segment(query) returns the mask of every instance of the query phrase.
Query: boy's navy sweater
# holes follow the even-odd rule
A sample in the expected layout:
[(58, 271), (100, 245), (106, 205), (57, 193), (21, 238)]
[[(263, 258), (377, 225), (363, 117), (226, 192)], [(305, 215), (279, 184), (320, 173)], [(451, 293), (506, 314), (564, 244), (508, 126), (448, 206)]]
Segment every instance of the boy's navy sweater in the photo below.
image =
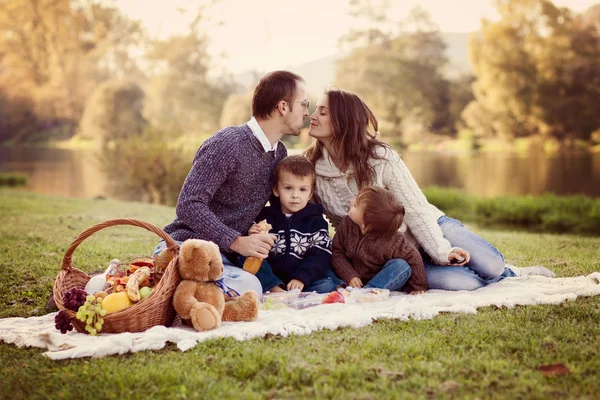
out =
[(257, 222), (266, 219), (272, 226), (270, 233), (276, 234), (277, 238), (271, 250), (267, 260), (272, 269), (274, 274), (286, 284), (294, 278), (302, 282), (306, 288), (313, 282), (324, 277), (326, 269), (330, 267), (331, 257), (331, 239), (328, 233), (328, 225), (323, 216), (323, 205), (310, 203), (303, 209), (288, 217), (281, 211), (281, 205), (278, 198), (272, 196), (270, 201), (271, 205), (264, 208), (257, 218)]

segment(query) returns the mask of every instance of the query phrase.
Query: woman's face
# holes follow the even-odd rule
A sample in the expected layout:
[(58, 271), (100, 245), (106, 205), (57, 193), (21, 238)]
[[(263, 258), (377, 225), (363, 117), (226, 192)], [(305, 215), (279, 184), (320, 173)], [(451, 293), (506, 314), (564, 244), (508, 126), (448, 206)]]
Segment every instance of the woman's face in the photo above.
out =
[(331, 125), (328, 97), (326, 94), (317, 103), (315, 112), (310, 117), (310, 127), (308, 133), (311, 137), (315, 138), (321, 141), (330, 141), (333, 137), (333, 133)]

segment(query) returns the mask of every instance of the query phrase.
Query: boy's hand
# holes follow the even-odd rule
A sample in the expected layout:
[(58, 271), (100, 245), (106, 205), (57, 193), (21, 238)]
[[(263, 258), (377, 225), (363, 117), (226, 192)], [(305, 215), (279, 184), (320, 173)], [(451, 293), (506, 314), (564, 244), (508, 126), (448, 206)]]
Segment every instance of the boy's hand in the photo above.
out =
[(470, 261), (470, 256), (469, 252), (460, 248), (455, 248), (453, 252), (451, 252), (448, 256), (448, 260), (451, 265), (460, 266), (462, 266), (466, 264)]
[(353, 277), (348, 284), (350, 286), (354, 288), (362, 288), (363, 284), (360, 278), (358, 277)]
[(248, 235), (259, 234), (261, 233), (261, 229), (259, 225), (255, 223), (250, 227), (248, 231)]
[(299, 280), (295, 279), (290, 280), (287, 285), (287, 290), (300, 289), (298, 290), (302, 291), (304, 287), (304, 283)]

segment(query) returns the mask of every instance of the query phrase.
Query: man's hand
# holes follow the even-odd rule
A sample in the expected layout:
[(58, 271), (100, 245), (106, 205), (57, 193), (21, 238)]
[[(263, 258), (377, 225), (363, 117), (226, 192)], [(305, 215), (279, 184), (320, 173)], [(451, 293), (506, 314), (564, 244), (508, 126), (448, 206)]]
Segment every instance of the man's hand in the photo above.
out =
[(255, 234), (250, 236), (239, 236), (234, 240), (230, 246), (230, 249), (246, 257), (255, 257), (263, 259), (267, 258), (270, 250), (274, 243), (274, 236), (269, 234)]
[(298, 290), (302, 291), (304, 287), (304, 283), (302, 281), (295, 279), (293, 279), (289, 281), (287, 285), (287, 290), (300, 289)]
[(350, 286), (354, 288), (362, 288), (363, 284), (360, 278), (358, 277), (353, 277), (348, 284)]
[(448, 259), (451, 265), (460, 266), (462, 266), (466, 264), (470, 261), (470, 256), (469, 252), (460, 248), (455, 248), (454, 251), (449, 254)]

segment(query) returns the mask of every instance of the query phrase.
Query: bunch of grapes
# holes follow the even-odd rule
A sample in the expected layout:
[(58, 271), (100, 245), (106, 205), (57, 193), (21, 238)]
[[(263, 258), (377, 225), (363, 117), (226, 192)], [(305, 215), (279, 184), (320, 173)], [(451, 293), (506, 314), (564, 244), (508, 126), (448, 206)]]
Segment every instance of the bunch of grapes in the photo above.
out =
[(61, 331), (62, 334), (66, 334), (67, 331), (71, 331), (73, 328), (70, 317), (69, 316), (66, 311), (62, 310), (60, 311), (59, 311), (55, 317), (55, 325), (56, 329)]
[(102, 298), (91, 295), (88, 295), (83, 305), (77, 310), (76, 318), (81, 321), (86, 323), (85, 330), (92, 335), (95, 335), (101, 331), (104, 320), (102, 317), (106, 315), (106, 310), (102, 309), (101, 306)]
[(66, 308), (73, 311), (76, 311), (85, 303), (87, 294), (83, 289), (73, 288), (63, 294), (63, 303)]

